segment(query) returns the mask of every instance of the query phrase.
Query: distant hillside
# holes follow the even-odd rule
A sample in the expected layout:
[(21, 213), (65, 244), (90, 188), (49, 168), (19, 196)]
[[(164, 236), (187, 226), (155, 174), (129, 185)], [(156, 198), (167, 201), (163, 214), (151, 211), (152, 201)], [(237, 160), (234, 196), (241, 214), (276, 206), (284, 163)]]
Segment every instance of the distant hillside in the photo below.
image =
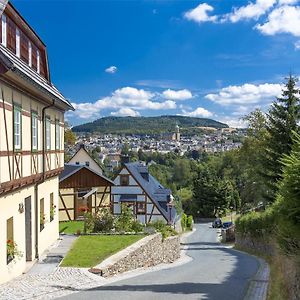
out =
[(228, 128), (228, 125), (219, 122), (211, 119), (203, 118), (198, 118), (182, 116), (159, 116), (157, 117), (107, 117), (101, 118), (92, 122), (73, 127), (72, 130), (75, 132), (99, 133), (108, 134), (108, 133), (115, 134), (160, 134), (168, 132), (173, 132), (177, 123), (182, 131), (187, 134), (198, 131), (199, 127)]

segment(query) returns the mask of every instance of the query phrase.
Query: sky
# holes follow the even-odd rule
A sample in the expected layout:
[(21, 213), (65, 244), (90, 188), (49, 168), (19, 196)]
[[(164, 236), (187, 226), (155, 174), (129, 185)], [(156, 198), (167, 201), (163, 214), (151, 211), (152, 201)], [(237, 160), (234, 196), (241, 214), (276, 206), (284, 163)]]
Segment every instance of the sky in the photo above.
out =
[(204, 1), (174, 0), (141, 0), (137, 1), (97, 0), (13, 0), (12, 2), (22, 15), (35, 30), (47, 46), (52, 82), (73, 105), (77, 110), (66, 114), (67, 121), (72, 125), (89, 122), (103, 116), (138, 116), (181, 115), (210, 118), (224, 122), (233, 127), (245, 127), (242, 117), (257, 108), (267, 111), (271, 103), (280, 95), (285, 78), (291, 73), (298, 77), (300, 73), (300, 0), (208, 0)]

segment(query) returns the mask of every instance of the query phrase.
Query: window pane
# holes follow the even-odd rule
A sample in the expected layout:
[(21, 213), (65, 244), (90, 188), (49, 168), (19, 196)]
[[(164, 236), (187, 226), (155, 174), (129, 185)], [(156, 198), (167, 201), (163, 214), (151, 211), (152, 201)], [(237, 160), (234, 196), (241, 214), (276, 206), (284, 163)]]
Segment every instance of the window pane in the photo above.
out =
[(32, 150), (37, 150), (37, 116), (36, 114), (32, 114)]
[(15, 108), (14, 111), (14, 148), (17, 150), (21, 149), (21, 112), (19, 109)]

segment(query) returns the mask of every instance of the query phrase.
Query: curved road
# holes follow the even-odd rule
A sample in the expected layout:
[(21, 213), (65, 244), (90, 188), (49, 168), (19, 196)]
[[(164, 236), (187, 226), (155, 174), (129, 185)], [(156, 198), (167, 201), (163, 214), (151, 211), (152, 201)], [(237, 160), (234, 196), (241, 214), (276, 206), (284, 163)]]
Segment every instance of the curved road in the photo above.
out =
[(187, 249), (187, 255), (191, 256), (193, 260), (185, 264), (171, 268), (148, 273), (120, 281), (107, 285), (73, 294), (62, 299), (95, 299), (116, 300), (114, 299), (129, 300), (139, 299), (148, 300), (188, 299), (225, 300), (236, 300), (243, 299), (250, 278), (256, 274), (259, 266), (258, 261), (253, 257), (226, 247), (217, 242), (217, 230), (210, 228), (210, 224), (196, 224), (196, 230), (193, 234), (189, 236), (184, 244)]

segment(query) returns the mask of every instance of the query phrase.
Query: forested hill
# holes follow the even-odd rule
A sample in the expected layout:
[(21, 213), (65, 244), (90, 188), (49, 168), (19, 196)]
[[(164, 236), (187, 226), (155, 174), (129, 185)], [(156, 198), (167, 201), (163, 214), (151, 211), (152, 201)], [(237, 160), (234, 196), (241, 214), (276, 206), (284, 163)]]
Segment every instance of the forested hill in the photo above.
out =
[(107, 117), (101, 118), (92, 122), (73, 127), (72, 130), (75, 132), (100, 133), (109, 134), (107, 133), (116, 134), (160, 134), (168, 132), (174, 132), (176, 124), (181, 128), (181, 132), (186, 133), (198, 133), (200, 127), (227, 128), (229, 126), (227, 125), (211, 119), (180, 116), (159, 116), (157, 117)]

